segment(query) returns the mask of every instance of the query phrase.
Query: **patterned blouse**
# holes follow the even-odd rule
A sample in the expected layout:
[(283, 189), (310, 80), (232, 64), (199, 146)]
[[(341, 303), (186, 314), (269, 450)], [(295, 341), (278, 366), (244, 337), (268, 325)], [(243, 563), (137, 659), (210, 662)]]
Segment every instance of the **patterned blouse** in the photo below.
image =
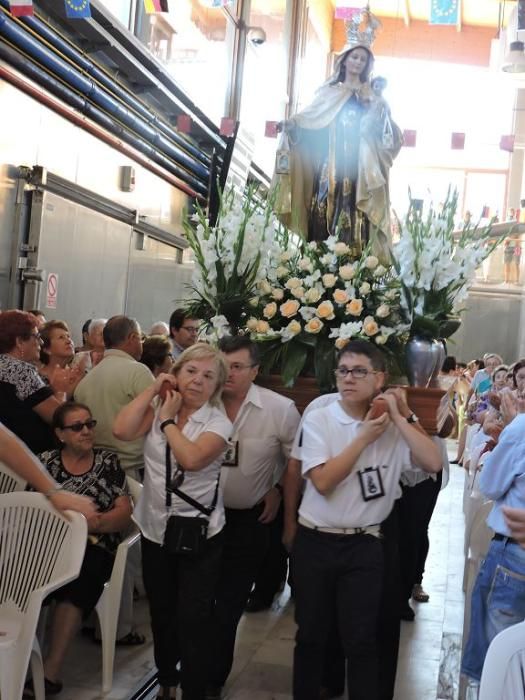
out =
[[(117, 455), (110, 451), (99, 449), (94, 449), (94, 460), (91, 469), (82, 475), (74, 475), (68, 472), (62, 462), (60, 449), (40, 453), (39, 458), (57, 483), (61, 485), (65, 490), (91, 497), (100, 511), (104, 512), (110, 510), (113, 506), (115, 499), (128, 493), (125, 480), (125, 474), (120, 465)], [(89, 541), (114, 553), (122, 539), (120, 533), (92, 533), (89, 537)]]

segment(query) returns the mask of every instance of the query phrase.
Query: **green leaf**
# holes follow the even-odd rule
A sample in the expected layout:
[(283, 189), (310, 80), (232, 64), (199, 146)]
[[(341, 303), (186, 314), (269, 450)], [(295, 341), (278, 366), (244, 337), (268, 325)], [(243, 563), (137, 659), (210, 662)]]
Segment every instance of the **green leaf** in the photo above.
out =
[(287, 344), (281, 367), (281, 375), (284, 386), (289, 387), (293, 387), (295, 381), (304, 367), (308, 354), (308, 350), (306, 346), (294, 339)]
[(329, 339), (325, 336), (319, 336), (314, 352), (315, 366), (315, 372), (319, 387), (322, 393), (326, 393), (334, 389), (335, 383), (334, 374), (336, 353), (334, 341)]
[(440, 338), (447, 339), (457, 331), (461, 324), (461, 320), (458, 318), (451, 318), (453, 317), (447, 319), (439, 324), (439, 335), (436, 337)]

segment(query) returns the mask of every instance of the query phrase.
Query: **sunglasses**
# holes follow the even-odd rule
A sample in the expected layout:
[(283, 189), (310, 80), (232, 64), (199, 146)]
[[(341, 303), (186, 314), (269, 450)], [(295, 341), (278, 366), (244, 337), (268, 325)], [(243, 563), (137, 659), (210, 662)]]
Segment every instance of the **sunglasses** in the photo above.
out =
[(66, 425), (61, 428), (64, 430), (71, 430), (76, 433), (80, 433), (85, 426), (89, 431), (95, 428), (97, 424), (97, 420), (91, 419), (84, 422), (78, 422), (70, 425)]

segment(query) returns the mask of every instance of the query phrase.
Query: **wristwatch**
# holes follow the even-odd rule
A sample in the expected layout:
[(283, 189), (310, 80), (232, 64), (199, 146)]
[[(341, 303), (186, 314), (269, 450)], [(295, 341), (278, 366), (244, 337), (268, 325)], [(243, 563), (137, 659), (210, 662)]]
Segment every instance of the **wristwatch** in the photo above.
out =
[(174, 425), (176, 424), (174, 419), (168, 419), (161, 422), (160, 426), (160, 430), (163, 434), (166, 426), (167, 427), (169, 425)]
[(420, 421), (416, 414), (412, 413), (410, 415), (406, 417), (407, 422), (411, 424), (414, 424)]

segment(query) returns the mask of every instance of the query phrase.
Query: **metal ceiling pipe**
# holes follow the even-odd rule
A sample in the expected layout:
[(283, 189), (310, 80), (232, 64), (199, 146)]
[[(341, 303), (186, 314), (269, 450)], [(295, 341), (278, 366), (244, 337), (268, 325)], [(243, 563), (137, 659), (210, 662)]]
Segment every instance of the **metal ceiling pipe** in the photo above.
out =
[[(102, 70), (82, 53), (35, 16), (23, 17), (23, 24), (27, 26), (80, 68), (84, 72), (90, 75), (107, 89), (135, 111), (155, 128), (162, 132), (177, 145), (186, 150), (205, 165), (210, 166), (211, 158), (165, 123), (143, 103)], [(0, 0), (0, 5), (9, 10), (9, 0)]]
[(209, 170), (201, 163), (190, 157), (142, 119), (123, 106), (104, 90), (96, 85), (91, 78), (86, 77), (25, 31), (4, 13), (0, 11), (0, 34), (13, 45), (17, 46), (67, 84), (84, 95), (136, 133), (162, 153), (189, 170), (193, 174), (207, 182), (209, 175)]

